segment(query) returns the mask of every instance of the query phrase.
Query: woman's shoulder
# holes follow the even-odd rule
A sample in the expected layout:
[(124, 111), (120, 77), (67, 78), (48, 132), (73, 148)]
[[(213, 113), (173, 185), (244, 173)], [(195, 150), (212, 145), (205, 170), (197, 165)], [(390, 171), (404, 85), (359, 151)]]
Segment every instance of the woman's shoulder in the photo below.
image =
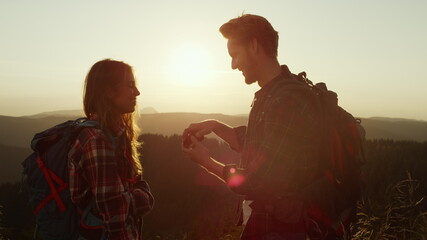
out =
[(103, 141), (101, 140), (104, 139), (102, 130), (93, 127), (86, 127), (82, 129), (81, 129), (75, 136), (71, 138), (71, 143), (70, 149), (68, 154), (71, 159), (80, 159), (81, 155), (85, 152), (92, 148), (91, 145), (95, 144), (99, 141)]
[(107, 142), (109, 141), (107, 136), (104, 131), (99, 128), (92, 127), (88, 127), (82, 129), (77, 136), (76, 141), (78, 141), (82, 147), (88, 143), (95, 142)]

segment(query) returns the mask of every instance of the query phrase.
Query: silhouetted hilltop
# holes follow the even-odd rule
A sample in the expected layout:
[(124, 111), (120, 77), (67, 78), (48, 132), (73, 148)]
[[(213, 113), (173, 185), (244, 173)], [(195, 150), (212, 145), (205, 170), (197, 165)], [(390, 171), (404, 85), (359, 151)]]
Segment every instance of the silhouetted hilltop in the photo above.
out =
[(146, 107), (140, 110), (141, 115), (142, 114), (147, 114), (158, 113), (158, 111), (152, 107)]
[(202, 121), (208, 119), (216, 119), (225, 123), (231, 126), (235, 126), (244, 125), (247, 123), (247, 116), (239, 116), (219, 114), (212, 114), (190, 113), (159, 113), (155, 114), (142, 114), (139, 122), (139, 126), (141, 126), (143, 133), (149, 133), (165, 135), (182, 134), (183, 131), (190, 123)]
[(377, 120), (385, 121), (396, 122), (424, 122), (426, 121), (412, 119), (402, 118), (398, 118), (382, 117), (371, 117), (368, 119)]
[[(37, 119), (53, 116), (60, 117), (72, 117), (79, 116), (77, 117), (83, 116), (85, 115), (83, 111), (84, 110), (57, 110), (59, 111), (54, 111), (44, 112), (32, 115), (27, 115), (22, 117)], [(152, 107), (144, 107), (146, 108), (142, 108), (139, 112), (142, 114), (149, 114), (158, 113), (158, 111)]]
[(37, 119), (43, 118), (55, 116), (53, 117), (61, 117), (80, 116), (78, 117), (84, 116), (84, 114), (82, 110), (60, 110), (58, 111), (52, 111), (39, 113), (34, 115), (30, 115), (24, 116), (22, 117)]
[(362, 119), (362, 124), (365, 128), (367, 133), (366, 136), (369, 139), (382, 139), (405, 140), (409, 140), (416, 141), (420, 142), (427, 141), (427, 121), (408, 120), (384, 118), (368, 118), (366, 119)]
[(43, 117), (39, 118), (19, 117), (0, 116), (0, 144), (7, 146), (12, 146), (28, 148), (31, 140), (33, 136), (37, 133), (53, 126), (66, 120), (76, 118), (77, 116), (73, 117), (51, 116)]
[[(216, 119), (233, 126), (246, 125), (248, 117), (247, 115), (234, 115), (212, 114), (188, 113), (161, 113), (157, 114), (142, 114), (140, 121), (140, 125), (144, 133), (152, 133), (165, 135), (180, 134), (187, 127), (189, 123), (201, 121), (208, 119)], [(385, 118), (366, 118), (362, 120), (362, 125), (366, 131), (366, 139), (382, 139), (405, 140), (417, 141), (420, 142), (427, 141), (427, 121), (422, 121), (405, 119)]]

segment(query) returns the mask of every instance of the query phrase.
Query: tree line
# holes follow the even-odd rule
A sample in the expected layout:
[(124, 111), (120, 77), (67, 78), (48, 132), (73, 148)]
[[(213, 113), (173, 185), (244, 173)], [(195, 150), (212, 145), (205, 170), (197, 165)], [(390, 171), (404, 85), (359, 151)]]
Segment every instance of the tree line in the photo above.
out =
[[(235, 226), (237, 205), (241, 198), (233, 193), (218, 180), (187, 159), (181, 152), (181, 136), (176, 135), (170, 136), (144, 134), (139, 138), (143, 143), (141, 162), (142, 160), (144, 177), (149, 183), (156, 200), (154, 208), (144, 219), (144, 239), (238, 239), (241, 228)], [(427, 142), (396, 141), (383, 139), (365, 141), (366, 162), (363, 167), (363, 175), (366, 185), (363, 198), (359, 207), (359, 222), (352, 228), (353, 239), (399, 239), (386, 237), (395, 235), (403, 239), (415, 239), (419, 235), (427, 235), (427, 203), (423, 199), (427, 194), (427, 180), (425, 174), (427, 167)], [(35, 224), (31, 209), (27, 203), (27, 194), (25, 189), (21, 189), (21, 183), (9, 183), (0, 185), (0, 239), (32, 239)], [(231, 151), (226, 144), (215, 139), (206, 139), (205, 144), (216, 158), (226, 163), (236, 162), (239, 155)]]

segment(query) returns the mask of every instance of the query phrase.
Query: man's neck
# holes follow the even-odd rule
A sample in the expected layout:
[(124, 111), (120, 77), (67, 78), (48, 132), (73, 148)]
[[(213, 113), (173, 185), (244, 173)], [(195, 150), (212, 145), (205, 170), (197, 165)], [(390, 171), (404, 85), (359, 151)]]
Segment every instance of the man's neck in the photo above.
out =
[(266, 63), (260, 66), (258, 71), (259, 73), (258, 77), (258, 81), (257, 81), (259, 86), (262, 87), (269, 83), (269, 82), (281, 73), (281, 66), (277, 60), (276, 58), (270, 60), (265, 62)]

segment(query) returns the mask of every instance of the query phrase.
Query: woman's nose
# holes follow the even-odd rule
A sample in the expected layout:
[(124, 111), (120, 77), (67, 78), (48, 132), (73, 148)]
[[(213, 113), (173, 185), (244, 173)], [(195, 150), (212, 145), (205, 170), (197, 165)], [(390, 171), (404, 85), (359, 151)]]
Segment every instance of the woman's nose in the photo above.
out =
[(138, 87), (137, 89), (135, 86), (134, 91), (135, 96), (139, 96), (140, 94), (140, 90), (139, 92)]

